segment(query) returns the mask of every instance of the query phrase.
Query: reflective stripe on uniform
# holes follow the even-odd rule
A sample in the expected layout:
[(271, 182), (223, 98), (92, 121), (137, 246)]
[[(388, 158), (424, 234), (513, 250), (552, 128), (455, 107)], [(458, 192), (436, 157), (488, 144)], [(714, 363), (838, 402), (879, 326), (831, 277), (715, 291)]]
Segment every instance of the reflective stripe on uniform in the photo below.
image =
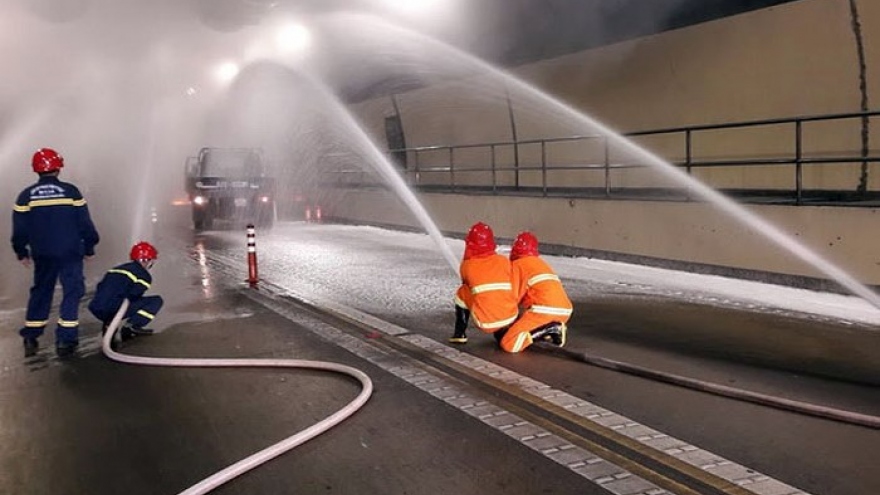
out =
[(512, 291), (512, 284), (509, 282), (501, 282), (497, 283), (493, 283), (478, 285), (471, 289), (471, 293), (475, 295), (481, 293), (493, 291), (504, 290)]
[(143, 310), (139, 310), (138, 312), (137, 310), (137, 314), (146, 318), (150, 320), (153, 320), (155, 316)]
[(13, 207), (13, 211), (22, 213), (29, 212), (30, 210), (30, 206), (26, 205), (21, 205), (15, 204)]
[(572, 309), (570, 308), (557, 307), (537, 305), (534, 305), (529, 308), (529, 311), (539, 314), (555, 315), (564, 316), (568, 316), (572, 314)]
[(465, 302), (456, 294), (454, 298), (454, 301), (455, 305), (461, 308), (465, 309), (469, 309)]
[(42, 321), (26, 321), (25, 323), (25, 327), (30, 328), (38, 328), (45, 327), (48, 323), (47, 319)]
[(516, 353), (520, 352), (526, 347), (527, 341), (531, 341), (531, 336), (530, 332), (522, 332), (518, 334), (509, 352)]
[(142, 279), (137, 278), (134, 274), (126, 270), (116, 269), (112, 269), (107, 272), (110, 273), (115, 273), (124, 275), (131, 279), (133, 282), (142, 284), (149, 289), (151, 284)]
[(76, 206), (76, 201), (71, 198), (57, 198), (55, 199), (31, 200), (28, 204), (29, 207), (32, 208), (48, 206)]
[(66, 328), (76, 328), (79, 324), (78, 320), (71, 321), (67, 320), (59, 319), (57, 324), (61, 327)]
[(530, 278), (527, 283), (530, 287), (542, 282), (548, 281), (552, 281), (561, 282), (558, 276), (554, 274), (539, 274)]
[(498, 329), (510, 325), (517, 319), (517, 314), (507, 319), (494, 322), (482, 322), (476, 317), (478, 316), (471, 314), (476, 324), (479, 328), (488, 329)]

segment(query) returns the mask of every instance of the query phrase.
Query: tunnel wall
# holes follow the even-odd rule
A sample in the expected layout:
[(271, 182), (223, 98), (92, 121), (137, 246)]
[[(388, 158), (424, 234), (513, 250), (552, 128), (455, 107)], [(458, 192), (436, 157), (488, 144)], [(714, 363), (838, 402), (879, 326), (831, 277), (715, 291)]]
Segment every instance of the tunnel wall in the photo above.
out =
[[(860, 71), (858, 44), (848, 0), (803, 0), (522, 66), (510, 72), (617, 130), (625, 132), (668, 127), (861, 111), (863, 91), (870, 107), (880, 93), (880, 2), (857, 1), (866, 71)], [(445, 232), (463, 232), (477, 219), (492, 223), (502, 236), (514, 236), (518, 230), (531, 229), (545, 242), (613, 255), (629, 255), (775, 273), (814, 276), (814, 271), (757, 239), (761, 237), (706, 204), (525, 198), (519, 197), (429, 194), (421, 196)], [(501, 89), (490, 76), (443, 83), (394, 96), (409, 147), (470, 144), (512, 140), (511, 107), (518, 140), (576, 135), (578, 128), (526, 97)], [(880, 268), (870, 247), (878, 245), (877, 209), (798, 206), (752, 206), (748, 207), (870, 284), (880, 284)], [(717, 159), (788, 153), (791, 141), (787, 130), (771, 129), (705, 137), (695, 145), (703, 156)], [(376, 191), (351, 191), (334, 207), (334, 215), (355, 221), (409, 225), (413, 222), (392, 205)], [(701, 169), (696, 176), (714, 187), (793, 188), (793, 170), (762, 167), (749, 169)], [(805, 130), (809, 152), (824, 153), (860, 150), (860, 130), (849, 125), (824, 124)], [(810, 167), (805, 176), (805, 187), (855, 190), (859, 180), (858, 167)], [(354, 110), (379, 144), (384, 142), (384, 118), (397, 111), (390, 97), (383, 97), (358, 104)], [(617, 179), (619, 185), (657, 184), (660, 179), (642, 171)], [(677, 159), (675, 145), (658, 141), (639, 143), (666, 159)], [(557, 163), (574, 163), (584, 159), (584, 149), (556, 150)], [(880, 189), (880, 171), (875, 164), (868, 167), (868, 190)], [(510, 150), (499, 152), (499, 165), (513, 162)], [(524, 150), (520, 159), (529, 162), (531, 151)]]
[[(484, 195), (421, 194), (420, 199), (441, 231), (461, 235), (476, 221), (489, 222), (498, 237), (509, 240), (522, 230), (535, 231), (547, 253), (583, 255), (609, 259), (615, 259), (750, 278), (811, 288), (830, 288), (803, 280), (828, 278), (757, 231), (730, 220), (727, 215), (707, 205), (667, 202), (492, 196)], [(748, 209), (788, 234), (801, 244), (868, 284), (880, 286), (880, 271), (875, 244), (865, 240), (873, 237), (863, 229), (880, 222), (880, 212), (872, 208), (847, 209), (824, 207), (749, 206)], [(348, 190), (327, 211), (328, 216), (344, 222), (384, 225), (423, 230), (402, 202), (385, 190)]]

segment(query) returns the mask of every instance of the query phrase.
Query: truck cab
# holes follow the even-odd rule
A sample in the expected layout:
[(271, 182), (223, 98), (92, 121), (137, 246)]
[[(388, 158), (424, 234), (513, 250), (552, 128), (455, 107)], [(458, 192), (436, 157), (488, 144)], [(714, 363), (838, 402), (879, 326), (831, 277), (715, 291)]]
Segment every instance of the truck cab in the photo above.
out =
[(185, 185), (192, 208), (192, 217), (193, 225), (196, 230), (211, 230), (217, 220), (237, 224), (252, 224), (263, 227), (271, 227), (275, 218), (275, 181), (271, 176), (261, 150), (252, 148), (213, 148), (208, 147), (200, 149), (198, 156), (189, 157), (186, 162)]

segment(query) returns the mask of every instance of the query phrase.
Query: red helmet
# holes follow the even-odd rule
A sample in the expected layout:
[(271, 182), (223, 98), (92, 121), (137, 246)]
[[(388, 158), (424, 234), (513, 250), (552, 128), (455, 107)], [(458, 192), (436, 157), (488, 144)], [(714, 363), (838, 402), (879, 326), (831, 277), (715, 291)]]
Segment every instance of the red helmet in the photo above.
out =
[(158, 253), (156, 249), (151, 244), (142, 241), (133, 246), (130, 253), (130, 259), (133, 261), (151, 261), (157, 259)]
[(471, 227), (465, 239), (466, 247), (464, 257), (465, 259), (490, 255), (495, 253), (496, 245), (494, 238), (494, 234), (491, 227), (479, 221)]
[(39, 174), (52, 172), (60, 170), (64, 165), (64, 161), (62, 156), (54, 150), (49, 148), (41, 148), (33, 155), (32, 162), (33, 171)]
[(526, 231), (519, 234), (514, 241), (510, 254), (510, 259), (515, 260), (527, 256), (538, 256), (538, 241), (535, 235)]

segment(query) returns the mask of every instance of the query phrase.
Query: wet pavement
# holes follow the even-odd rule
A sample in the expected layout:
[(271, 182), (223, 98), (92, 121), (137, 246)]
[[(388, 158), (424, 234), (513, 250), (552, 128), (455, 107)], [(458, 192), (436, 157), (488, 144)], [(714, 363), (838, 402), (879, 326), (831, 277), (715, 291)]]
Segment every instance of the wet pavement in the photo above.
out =
[[(177, 226), (157, 234), (161, 251), (154, 289), (169, 301), (157, 321), (158, 334), (125, 343), (121, 351), (143, 356), (318, 359), (343, 363), (365, 371), (374, 382), (375, 392), (362, 410), (328, 432), (215, 491), (221, 493), (673, 493), (675, 484), (632, 469), (623, 471), (587, 457), (566, 459), (589, 444), (558, 431), (582, 431), (598, 421), (619, 421), (608, 430), (642, 443), (676, 440), (664, 453), (682, 461), (718, 476), (708, 493), (797, 493), (871, 495), (880, 492), (880, 477), (873, 468), (880, 449), (880, 430), (841, 423), (732, 400), (595, 367), (539, 349), (512, 356), (496, 349), (492, 338), (471, 332), (470, 344), (453, 348), (445, 343), (452, 321), (450, 296), (458, 280), (425, 236), (364, 227), (283, 224), (257, 238), (261, 275), (267, 287), (255, 295), (245, 284), (244, 232), (230, 231), (193, 235)], [(178, 493), (212, 473), (335, 412), (359, 392), (358, 382), (340, 375), (308, 370), (167, 369), (119, 364), (99, 354), (98, 323), (85, 317), (79, 356), (62, 362), (55, 358), (47, 338), (38, 357), (22, 359), (14, 307), (2, 312), (0, 403), (0, 493)], [(578, 260), (552, 258), (576, 305), (568, 348), (711, 382), (880, 416), (880, 393), (876, 387), (877, 333), (857, 302), (850, 321), (835, 311), (808, 313), (767, 300), (760, 304), (698, 286), (659, 285), (636, 277), (572, 267)], [(291, 300), (306, 299), (323, 307), (347, 312), (375, 331), (336, 333), (339, 326), (310, 316)], [(540, 390), (555, 390), (546, 404), (533, 398)], [(575, 448), (550, 445), (555, 438), (567, 438)], [(499, 419), (512, 414), (522, 419), (507, 423)], [(731, 491), (738, 483), (751, 491)], [(594, 407), (620, 414), (590, 412)], [(821, 297), (816, 308), (835, 296)]]
[[(144, 494), (177, 493), (214, 472), (330, 415), (360, 392), (357, 382), (337, 375), (312, 371), (168, 369), (121, 365), (94, 353), (36, 368), (29, 366), (5, 371), (2, 383), (2, 442), (0, 492), (37, 494), (112, 493)], [(123, 352), (149, 356), (297, 358), (352, 363), (373, 377), (376, 390), (367, 407), (333, 430), (219, 489), (215, 493), (501, 493), (565, 493), (575, 487), (585, 493), (601, 493), (550, 460), (541, 463), (509, 441), (421, 393), (241, 296), (231, 295), (214, 301), (225, 311), (231, 308), (240, 313), (238, 318), (172, 326), (159, 335), (140, 338), (124, 345)], [(523, 476), (523, 465), (528, 473), (543, 472), (542, 477)], [(4, 362), (14, 358), (4, 344)], [(486, 461), (504, 452), (504, 462)]]

